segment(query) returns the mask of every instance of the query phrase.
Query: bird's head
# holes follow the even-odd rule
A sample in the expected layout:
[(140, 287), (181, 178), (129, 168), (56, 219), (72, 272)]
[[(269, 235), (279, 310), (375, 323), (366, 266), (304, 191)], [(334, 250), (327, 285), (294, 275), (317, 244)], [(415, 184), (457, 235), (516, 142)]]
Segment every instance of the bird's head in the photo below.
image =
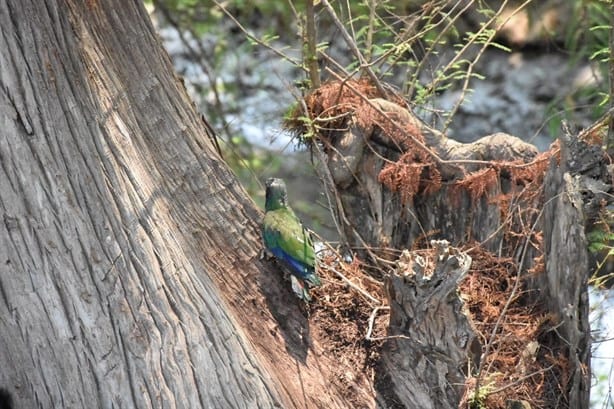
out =
[(287, 207), (287, 193), (285, 184), (283, 180), (278, 178), (269, 178), (266, 182), (266, 189), (265, 210), (269, 211)]

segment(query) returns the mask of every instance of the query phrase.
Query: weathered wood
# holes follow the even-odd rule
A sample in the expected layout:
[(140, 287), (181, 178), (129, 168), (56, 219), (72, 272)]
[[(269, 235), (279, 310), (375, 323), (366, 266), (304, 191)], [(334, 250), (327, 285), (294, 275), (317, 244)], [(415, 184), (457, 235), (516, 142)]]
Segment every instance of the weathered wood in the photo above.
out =
[(595, 207), (591, 199), (601, 200), (611, 187), (593, 177), (600, 176), (606, 164), (594, 154), (600, 149), (563, 134), (561, 138), (562, 148), (561, 163), (557, 165), (553, 160), (544, 180), (545, 189), (543, 215), (543, 225), (546, 266), (546, 273), (538, 276), (535, 281), (535, 287), (539, 289), (547, 302), (551, 311), (556, 313), (561, 325), (555, 331), (565, 347), (567, 356), (572, 364), (571, 377), (567, 385), (566, 395), (570, 408), (587, 408), (589, 403), (590, 381), (590, 326), (588, 320), (589, 305), (588, 294), (588, 281), (592, 270), (589, 265), (588, 244), (585, 233), (587, 217), (594, 217)]
[[(327, 164), (341, 199), (341, 204), (347, 219), (342, 225), (351, 246), (359, 247), (367, 243), (374, 247), (406, 248), (418, 238), (435, 233), (435, 237), (447, 239), (454, 244), (475, 240), (494, 250), (500, 247), (502, 238), (500, 227), (501, 223), (499, 207), (483, 196), (476, 205), (469, 195), (461, 191), (457, 196), (457, 200), (451, 201), (450, 190), (445, 186), (437, 192), (419, 195), (408, 203), (402, 203), (400, 195), (383, 186), (377, 178), (386, 163), (397, 161), (404, 151), (398, 142), (377, 127), (364, 128), (353, 120), (346, 131), (334, 136), (333, 148), (328, 151)], [(443, 177), (451, 180), (484, 166), (476, 163), (454, 164), (454, 161), (465, 161), (516, 160), (529, 161), (537, 155), (537, 148), (510, 135), (498, 133), (484, 137), (470, 144), (463, 144), (448, 138), (435, 130), (427, 128), (407, 110), (394, 103), (377, 98), (371, 102), (387, 114), (393, 114), (396, 122), (404, 129), (414, 129), (416, 133), (424, 137), (426, 145), (443, 160), (451, 162), (439, 167)], [(508, 190), (509, 186), (499, 184), (487, 193), (491, 197)]]
[(478, 368), (481, 348), (470, 320), (466, 317), (462, 302), (457, 291), (458, 284), (468, 271), (472, 260), (469, 256), (449, 247), (446, 241), (433, 241), (432, 245), (436, 248), (436, 257), (429, 262), (436, 264), (433, 273), (425, 274), (426, 261), (422, 256), (405, 251), (401, 257), (396, 271), (387, 282), (387, 292), (391, 310), (389, 328), (389, 339), (382, 353), (385, 370), (389, 375), (395, 398), (409, 408), (456, 408), (463, 392), (464, 380), (469, 368)]
[[(331, 360), (318, 356), (317, 345), (310, 344), (308, 324), (272, 267), (259, 261), (261, 215), (216, 152), (206, 128), (196, 112), (160, 44), (142, 2), (48, 0), (44, 2), (0, 0), (0, 285), (0, 386), (12, 394), (16, 407), (186, 408), (271, 407), (348, 407), (332, 378)], [(369, 406), (372, 399), (359, 384), (356, 394)]]
[[(537, 154), (536, 149), (512, 136), (500, 133), (487, 136), (467, 145), (456, 142), (422, 124), (403, 108), (391, 102), (375, 98), (365, 105), (375, 106), (389, 114), (400, 127), (421, 138), (429, 149), (439, 157), (433, 161), (445, 181), (436, 192), (419, 191), (404, 202), (399, 193), (387, 189), (378, 179), (385, 164), (398, 161), (410, 146), (419, 149), (414, 142), (400, 142), (398, 134), (389, 131), (393, 126), (366, 126), (358, 120), (349, 120), (347, 130), (322, 136), (327, 153), (326, 162), (340, 199), (343, 229), (350, 245), (359, 248), (371, 245), (373, 253), (385, 247), (400, 249), (412, 248), (418, 240), (430, 237), (445, 239), (456, 245), (473, 243), (502, 256), (509, 257), (518, 263), (521, 277), (526, 277), (535, 255), (533, 246), (503, 234), (519, 222), (528, 236), (543, 231), (546, 273), (530, 281), (537, 292), (547, 300), (548, 309), (562, 326), (558, 344), (571, 365), (572, 378), (565, 386), (567, 390), (552, 407), (588, 408), (589, 353), (590, 352), (587, 292), (588, 262), (584, 232), (587, 211), (594, 213), (604, 195), (581, 195), (581, 191), (608, 191), (609, 181), (600, 147), (590, 146), (575, 139), (563, 141), (561, 163), (553, 162), (546, 177), (544, 196), (534, 194), (526, 199), (513, 198), (513, 205), (528, 210), (522, 220), (502, 219), (501, 202), (489, 199), (506, 193), (519, 192), (506, 172), (496, 173), (498, 182), (476, 201), (465, 191), (454, 191), (451, 185), (469, 173), (488, 166), (484, 161), (530, 162)], [(479, 349), (455, 292), (456, 277), (446, 279), (441, 270), (439, 280), (410, 279), (392, 273), (387, 285), (390, 305), (390, 335), (402, 337), (387, 342), (390, 350), (383, 349), (385, 371), (377, 375), (394, 386), (386, 386), (384, 405), (405, 404), (409, 407), (457, 407), (461, 398), (457, 387), (470, 372), (479, 366), (480, 354), (493, 352)], [(431, 297), (443, 283), (449, 286), (439, 297)], [(575, 182), (581, 173), (583, 183)]]

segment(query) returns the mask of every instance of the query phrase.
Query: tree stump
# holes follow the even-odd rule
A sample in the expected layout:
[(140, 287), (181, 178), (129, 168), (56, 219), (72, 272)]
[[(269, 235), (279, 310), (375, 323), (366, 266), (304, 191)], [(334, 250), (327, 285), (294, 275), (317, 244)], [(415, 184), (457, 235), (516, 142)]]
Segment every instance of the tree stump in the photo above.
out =
[[(519, 337), (517, 343), (508, 345), (508, 368), (500, 368), (504, 360), (493, 361), (494, 348), (505, 344), (498, 335), (508, 323), (503, 317), (477, 335), (458, 295), (459, 283), (470, 259), (456, 248), (440, 256), (442, 244), (436, 244), (437, 265), (430, 280), (424, 277), (422, 264), (413, 256), (411, 275), (392, 273), (385, 278), (390, 310), (389, 340), (382, 353), (386, 373), (388, 405), (404, 404), (408, 407), (457, 407), (490, 391), (493, 397), (526, 377), (540, 378), (547, 386), (540, 396), (517, 387), (519, 396), (508, 396), (507, 401), (532, 401), (548, 407), (588, 408), (589, 350), (587, 295), (588, 263), (584, 221), (597, 211), (594, 196), (588, 204), (581, 192), (599, 183), (608, 190), (611, 184), (601, 149), (575, 138), (566, 138), (541, 155), (533, 146), (507, 134), (495, 133), (468, 144), (459, 143), (432, 129), (413, 116), (402, 99), (393, 93), (382, 95), (367, 80), (330, 82), (306, 97), (307, 115), (313, 122), (288, 121), (288, 126), (299, 134), (311, 126), (327, 123), (309, 143), (323, 164), (330, 195), (336, 197), (338, 225), (345, 244), (376, 265), (381, 257), (395, 260), (399, 250), (429, 250), (429, 239), (447, 240), (452, 246), (489, 252), (495, 263), (506, 262), (513, 264), (507, 277), (503, 274), (496, 278), (507, 286), (508, 296), (497, 307), (502, 315), (511, 315), (510, 309), (523, 308), (536, 320), (532, 339)], [(538, 361), (542, 366), (527, 375), (528, 362)], [(492, 368), (509, 371), (496, 382)], [(488, 407), (506, 407), (506, 400), (499, 399)], [(474, 298), (489, 298), (492, 294), (473, 294)]]
[(390, 306), (389, 340), (383, 349), (382, 358), (397, 400), (411, 408), (455, 408), (462, 395), (465, 378), (470, 368), (478, 368), (480, 345), (474, 329), (464, 310), (464, 304), (458, 293), (458, 285), (469, 270), (471, 259), (467, 254), (450, 247), (446, 241), (432, 241), (435, 252), (433, 259), (429, 261), (419, 254), (404, 251), (399, 260), (397, 270), (387, 281), (386, 288)]

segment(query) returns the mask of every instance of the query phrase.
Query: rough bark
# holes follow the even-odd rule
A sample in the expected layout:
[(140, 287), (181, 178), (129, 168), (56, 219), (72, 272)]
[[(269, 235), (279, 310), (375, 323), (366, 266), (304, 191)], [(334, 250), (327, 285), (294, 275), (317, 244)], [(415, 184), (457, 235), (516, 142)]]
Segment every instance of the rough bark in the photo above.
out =
[[(347, 219), (343, 225), (350, 244), (359, 247), (366, 243), (375, 247), (408, 248), (416, 239), (434, 231), (441, 237), (455, 244), (472, 240), (483, 242), (490, 249), (496, 249), (501, 245), (502, 235), (496, 233), (501, 224), (498, 206), (488, 202), (484, 197), (477, 207), (468, 195), (460, 196), (454, 202), (450, 203), (450, 191), (446, 187), (433, 194), (420, 194), (408, 203), (402, 203), (400, 195), (385, 187), (377, 178), (388, 161), (397, 161), (404, 151), (395, 140), (377, 128), (364, 130), (358, 124), (354, 124), (343, 134), (337, 138), (333, 149), (328, 150), (327, 162), (334, 182), (341, 197), (343, 211)], [(529, 160), (536, 156), (537, 149), (515, 137), (501, 133), (486, 136), (470, 144), (459, 143), (432, 129), (426, 128), (408, 111), (391, 102), (378, 98), (372, 100), (373, 104), (388, 114), (393, 114), (402, 127), (413, 129), (424, 137), (426, 145), (443, 160), (451, 162), (441, 166), (440, 171), (444, 179), (451, 180), (484, 166), (477, 164), (456, 165), (454, 161)], [(490, 196), (510, 189), (504, 180)]]
[(463, 392), (463, 387), (468, 368), (478, 368), (480, 345), (470, 321), (465, 314), (462, 301), (457, 295), (457, 287), (469, 269), (472, 260), (469, 256), (449, 247), (446, 241), (435, 242), (437, 265), (431, 275), (425, 275), (425, 259), (405, 252), (399, 270), (387, 281), (387, 292), (391, 308), (388, 345), (383, 360), (397, 399), (407, 408), (456, 408)]
[[(543, 231), (546, 272), (532, 279), (525, 278), (540, 297), (544, 297), (549, 312), (556, 318), (552, 332), (561, 335), (553, 341), (570, 362), (572, 378), (558, 396), (559, 402), (548, 402), (549, 407), (588, 408), (590, 340), (588, 322), (587, 283), (589, 272), (586, 240), (584, 230), (588, 214), (595, 214), (597, 205), (611, 187), (599, 146), (591, 146), (575, 138), (563, 141), (560, 163), (553, 160), (544, 182), (546, 188), (544, 194), (523, 199), (515, 196), (509, 206), (533, 209), (518, 219), (503, 220), (500, 203), (491, 198), (514, 191), (513, 180), (507, 172), (500, 172), (498, 182), (476, 201), (467, 191), (453, 191), (453, 182), (487, 165), (484, 161), (530, 162), (538, 154), (535, 148), (510, 135), (492, 134), (469, 144), (458, 143), (423, 125), (407, 111), (391, 102), (372, 97), (368, 105), (388, 113), (401, 128), (415, 131), (413, 137), (422, 137), (427, 148), (436, 155), (443, 183), (435, 193), (421, 190), (404, 203), (399, 192), (390, 190), (380, 182), (379, 174), (387, 163), (399, 161), (409, 145), (418, 150), (415, 143), (403, 145), (388, 126), (365, 126), (363, 122), (352, 120), (346, 130), (324, 136), (325, 160), (339, 198), (339, 218), (349, 245), (356, 248), (370, 246), (375, 254), (381, 248), (414, 249), (417, 242), (429, 236), (450, 241), (454, 245), (473, 243), (504, 257), (509, 257), (518, 263), (521, 277), (526, 277), (536, 254), (532, 245), (503, 233), (517, 223), (522, 222), (530, 240), (534, 233)], [(444, 257), (431, 279), (420, 278), (422, 267), (414, 261), (411, 273), (392, 274), (387, 285), (390, 310), (389, 342), (382, 352), (385, 370), (377, 375), (384, 378), (385, 405), (430, 408), (459, 407), (464, 379), (478, 369), (488, 349), (476, 341), (476, 335), (466, 317), (457, 290), (458, 277), (462, 275), (463, 262), (456, 260), (452, 267), (445, 263), (465, 256)], [(587, 200), (586, 191), (603, 193)]]
[(544, 180), (545, 190), (543, 224), (546, 264), (546, 272), (535, 279), (535, 287), (540, 289), (548, 303), (550, 310), (557, 314), (561, 324), (557, 331), (557, 335), (565, 346), (572, 365), (571, 378), (566, 392), (570, 408), (588, 408), (590, 385), (590, 354), (591, 346), (589, 321), (588, 281), (592, 270), (589, 265), (588, 242), (584, 231), (597, 216), (602, 205), (612, 200), (608, 192), (612, 190), (611, 176), (603, 159), (603, 153), (599, 145), (592, 145), (564, 133), (561, 137), (562, 151), (560, 164), (552, 163)]
[[(212, 134), (194, 109), (159, 42), (141, 2), (48, 0), (44, 2), (4, 0), (0, 1), (0, 244), (0, 386), (12, 394), (16, 407), (137, 407), (206, 408), (249, 407), (348, 407), (326, 369), (338, 365), (319, 355), (317, 346), (311, 344), (307, 322), (271, 267), (258, 261), (260, 214), (214, 149)], [(371, 400), (360, 387), (355, 394)]]

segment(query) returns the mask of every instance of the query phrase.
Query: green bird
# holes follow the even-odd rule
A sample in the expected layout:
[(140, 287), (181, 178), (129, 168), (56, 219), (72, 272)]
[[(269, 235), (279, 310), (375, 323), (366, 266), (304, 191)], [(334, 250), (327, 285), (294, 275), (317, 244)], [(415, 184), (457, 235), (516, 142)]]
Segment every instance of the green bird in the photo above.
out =
[(313, 243), (309, 234), (288, 204), (286, 187), (283, 179), (271, 178), (266, 181), (266, 189), (265, 214), (263, 222), (263, 239), (266, 250), (278, 260), (290, 271), (293, 290), (298, 297), (309, 302), (311, 298), (308, 292), (308, 286), (320, 286), (321, 282), (315, 271), (316, 258)]

